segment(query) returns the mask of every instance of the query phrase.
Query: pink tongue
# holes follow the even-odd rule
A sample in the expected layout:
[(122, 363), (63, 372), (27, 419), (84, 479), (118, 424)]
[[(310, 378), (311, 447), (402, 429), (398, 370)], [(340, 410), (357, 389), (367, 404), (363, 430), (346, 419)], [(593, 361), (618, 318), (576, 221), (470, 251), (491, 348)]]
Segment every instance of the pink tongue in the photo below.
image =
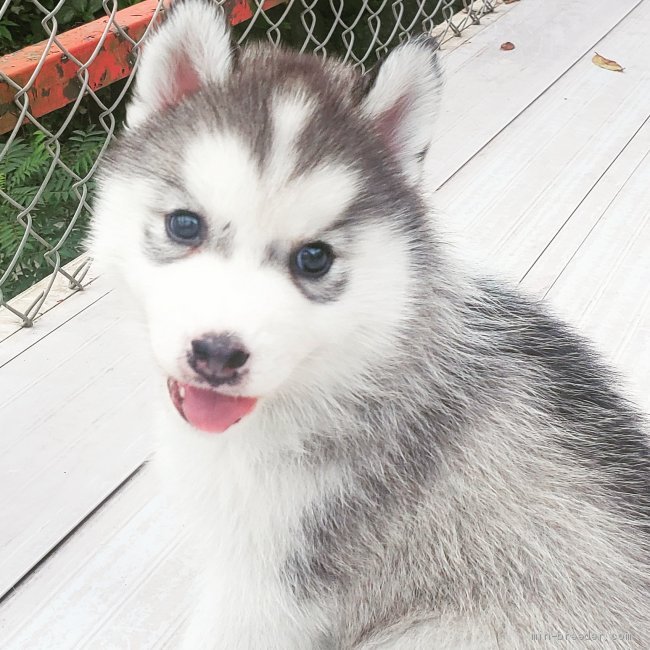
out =
[[(257, 402), (256, 398), (240, 397), (234, 397), (221, 394), (213, 390), (200, 388), (186, 384), (182, 384), (170, 379), (167, 384), (173, 402), (180, 414), (195, 427), (206, 432), (222, 433), (254, 409)], [(184, 397), (180, 396), (184, 389)]]

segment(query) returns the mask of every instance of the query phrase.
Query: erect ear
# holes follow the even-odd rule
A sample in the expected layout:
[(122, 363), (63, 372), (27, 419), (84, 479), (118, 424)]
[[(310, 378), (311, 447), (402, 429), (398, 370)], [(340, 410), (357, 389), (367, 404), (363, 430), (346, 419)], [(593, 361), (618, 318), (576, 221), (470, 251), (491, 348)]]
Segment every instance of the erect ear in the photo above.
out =
[(134, 97), (127, 109), (127, 123), (129, 127), (136, 126), (161, 109), (179, 103), (184, 97), (197, 91), (203, 86), (222, 83), (231, 71), (233, 60), (233, 48), (223, 12), (217, 5), (206, 0), (186, 0), (174, 3), (166, 21), (145, 41), (136, 76)]
[(374, 121), (378, 133), (400, 161), (408, 179), (415, 183), (419, 181), (422, 171), (422, 162), (433, 136), (433, 127), (438, 107), (442, 79), (437, 56), (438, 45), (436, 39), (423, 35), (395, 48), (379, 67), (375, 78), (362, 103), (363, 112)]

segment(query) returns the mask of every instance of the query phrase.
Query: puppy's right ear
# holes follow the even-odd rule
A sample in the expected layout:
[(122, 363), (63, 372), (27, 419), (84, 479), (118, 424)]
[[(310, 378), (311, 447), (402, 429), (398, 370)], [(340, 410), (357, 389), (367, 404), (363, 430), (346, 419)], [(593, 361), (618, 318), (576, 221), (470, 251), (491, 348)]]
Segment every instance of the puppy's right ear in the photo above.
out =
[(134, 97), (127, 108), (127, 123), (129, 127), (138, 126), (153, 114), (167, 107), (175, 105), (204, 86), (222, 83), (231, 71), (233, 63), (233, 48), (223, 11), (212, 2), (205, 0), (187, 0), (175, 2), (165, 22), (145, 41), (136, 76)]
[(437, 52), (439, 48), (437, 41), (429, 36), (421, 35), (396, 47), (380, 65), (373, 82), (362, 102), (362, 110), (374, 124), (377, 132), (387, 147), (401, 164), (408, 180), (415, 183), (422, 177), (424, 156), (433, 138), (433, 127), (438, 108), (442, 78)]

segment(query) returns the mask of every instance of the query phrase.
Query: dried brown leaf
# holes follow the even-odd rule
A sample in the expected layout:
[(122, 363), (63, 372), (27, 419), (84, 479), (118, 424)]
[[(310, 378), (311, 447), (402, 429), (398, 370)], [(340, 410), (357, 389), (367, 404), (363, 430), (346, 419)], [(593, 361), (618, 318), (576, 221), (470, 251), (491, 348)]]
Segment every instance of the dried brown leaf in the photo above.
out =
[(615, 61), (606, 58), (597, 53), (595, 53), (591, 61), (596, 65), (604, 69), (612, 71), (621, 72), (625, 69), (621, 66)]
[(515, 45), (511, 42), (505, 42), (501, 44), (500, 49), (505, 51), (509, 51), (515, 49)]
[(520, 0), (502, 0), (503, 2), (503, 4), (510, 4), (518, 1)]

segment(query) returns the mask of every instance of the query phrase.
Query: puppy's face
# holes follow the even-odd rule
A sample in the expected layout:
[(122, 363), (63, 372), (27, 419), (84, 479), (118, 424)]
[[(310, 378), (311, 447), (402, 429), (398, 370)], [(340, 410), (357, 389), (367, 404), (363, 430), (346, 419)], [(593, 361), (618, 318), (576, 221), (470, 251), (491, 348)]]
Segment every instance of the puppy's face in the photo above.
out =
[(235, 62), (223, 20), (213, 5), (187, 1), (178, 7), (145, 48), (128, 117), (129, 127), (109, 154), (101, 180), (92, 238), (95, 257), (120, 272), (144, 309), (155, 357), (169, 381), (170, 393), (179, 410), (198, 429), (223, 432), (255, 408), (257, 401), (285, 393), (351, 390), (387, 351), (411, 309), (411, 288), (418, 272), (418, 250), (426, 231), (421, 203), (415, 190), (423, 155), (430, 140), (438, 79), (432, 42), (421, 39), (394, 50), (371, 83), (356, 71), (337, 63), (260, 47), (245, 50)]

